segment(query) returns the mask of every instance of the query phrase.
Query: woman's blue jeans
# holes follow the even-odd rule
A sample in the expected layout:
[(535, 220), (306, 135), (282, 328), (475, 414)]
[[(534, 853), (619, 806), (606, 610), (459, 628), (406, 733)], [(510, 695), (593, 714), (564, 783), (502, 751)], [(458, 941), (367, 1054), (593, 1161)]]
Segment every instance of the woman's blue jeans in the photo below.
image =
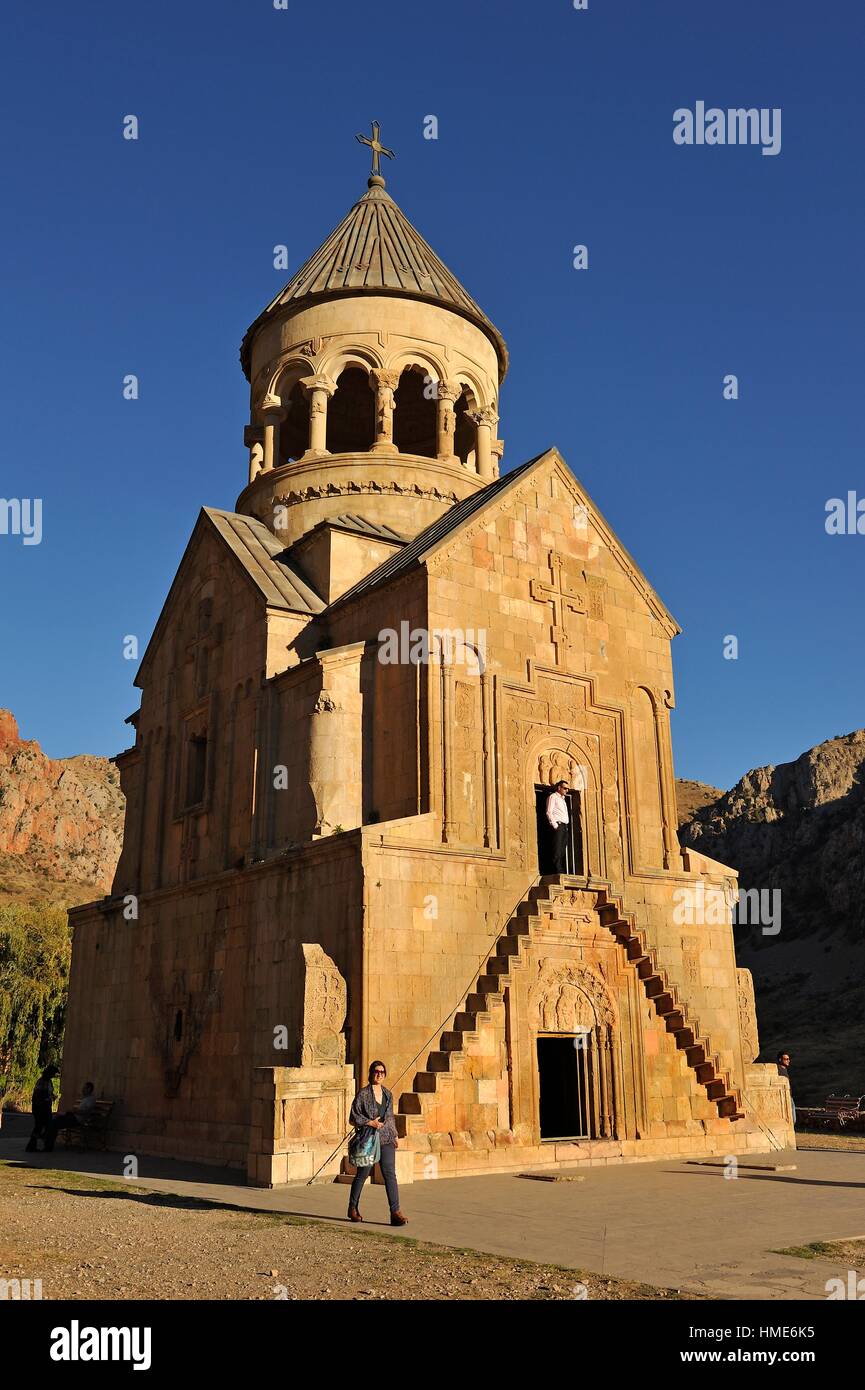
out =
[[(382, 1144), (380, 1154), (380, 1167), (384, 1180), (389, 1206), (392, 1213), (398, 1210), (400, 1203), (395, 1161), (396, 1147), (392, 1144)], [(358, 1167), (352, 1183), (349, 1201), (351, 1207), (358, 1208), (364, 1183), (373, 1170), (371, 1167)]]

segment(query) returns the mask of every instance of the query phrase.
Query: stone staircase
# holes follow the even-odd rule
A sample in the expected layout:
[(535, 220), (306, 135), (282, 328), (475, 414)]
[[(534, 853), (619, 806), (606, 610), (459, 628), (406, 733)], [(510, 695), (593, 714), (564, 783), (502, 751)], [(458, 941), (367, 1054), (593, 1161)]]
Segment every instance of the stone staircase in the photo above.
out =
[[(412, 1136), (431, 1132), (431, 1114), (450, 1084), (463, 1075), (471, 1045), (477, 1042), (481, 1031), (503, 1021), (504, 991), (511, 985), (510, 971), (524, 960), (524, 947), (534, 926), (540, 926), (542, 906), (552, 904), (557, 894), (566, 889), (585, 888), (585, 882), (563, 876), (546, 876), (530, 888), (498, 938), (462, 1009), (454, 1015), (452, 1026), (439, 1035), (437, 1048), (428, 1054), (426, 1068), (416, 1072), (412, 1089), (402, 1094), (396, 1119), (399, 1134), (410, 1141)], [(646, 994), (687, 1060), (689, 1066), (721, 1117), (733, 1121), (744, 1118), (743, 1104), (702, 1030), (657, 959), (657, 952), (646, 943), (645, 934), (606, 887), (588, 889), (596, 894), (595, 908), (601, 923), (621, 944), (642, 982)]]

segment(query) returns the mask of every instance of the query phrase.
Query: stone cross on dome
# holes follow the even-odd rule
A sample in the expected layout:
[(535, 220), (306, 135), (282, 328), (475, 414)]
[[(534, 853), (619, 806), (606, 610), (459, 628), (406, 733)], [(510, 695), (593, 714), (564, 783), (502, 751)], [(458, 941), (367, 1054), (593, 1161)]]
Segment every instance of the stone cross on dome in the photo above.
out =
[(372, 151), (372, 165), (370, 180), (379, 180), (384, 187), (384, 181), (380, 167), (380, 156), (383, 155), (394, 160), (395, 156), (393, 151), (385, 147), (380, 141), (380, 124), (376, 121), (371, 121), (372, 139), (360, 134), (355, 135), (357, 141), (370, 147)]

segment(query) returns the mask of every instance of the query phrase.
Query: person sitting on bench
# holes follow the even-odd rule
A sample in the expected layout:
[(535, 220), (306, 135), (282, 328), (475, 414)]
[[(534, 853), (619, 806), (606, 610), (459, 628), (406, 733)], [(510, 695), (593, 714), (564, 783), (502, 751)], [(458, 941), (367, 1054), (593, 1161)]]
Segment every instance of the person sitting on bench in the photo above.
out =
[(97, 1102), (94, 1083), (88, 1081), (83, 1086), (81, 1098), (73, 1111), (54, 1116), (43, 1147), (46, 1152), (53, 1150), (57, 1134), (61, 1130), (66, 1130), (76, 1128), (84, 1128), (89, 1118), (95, 1109)]

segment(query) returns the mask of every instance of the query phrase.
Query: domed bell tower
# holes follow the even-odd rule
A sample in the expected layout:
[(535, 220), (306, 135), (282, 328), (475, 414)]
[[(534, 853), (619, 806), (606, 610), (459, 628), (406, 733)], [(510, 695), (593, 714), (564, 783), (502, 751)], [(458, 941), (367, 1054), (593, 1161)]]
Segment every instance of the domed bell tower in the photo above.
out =
[(394, 155), (381, 144), (377, 122), (370, 137), (356, 137), (372, 149), (373, 163), (367, 190), (335, 230), (251, 325), (241, 346), (241, 361), (251, 386), (250, 422), (244, 434), (249, 451), (249, 481), (238, 499), (236, 510), (262, 520), (288, 547), (322, 524), (348, 516), (397, 539), (411, 538), (459, 502), (498, 477), (502, 445), (497, 435), (499, 387), (507, 369), (507, 350), (499, 332), (411, 224), (387, 192), (379, 157)]

